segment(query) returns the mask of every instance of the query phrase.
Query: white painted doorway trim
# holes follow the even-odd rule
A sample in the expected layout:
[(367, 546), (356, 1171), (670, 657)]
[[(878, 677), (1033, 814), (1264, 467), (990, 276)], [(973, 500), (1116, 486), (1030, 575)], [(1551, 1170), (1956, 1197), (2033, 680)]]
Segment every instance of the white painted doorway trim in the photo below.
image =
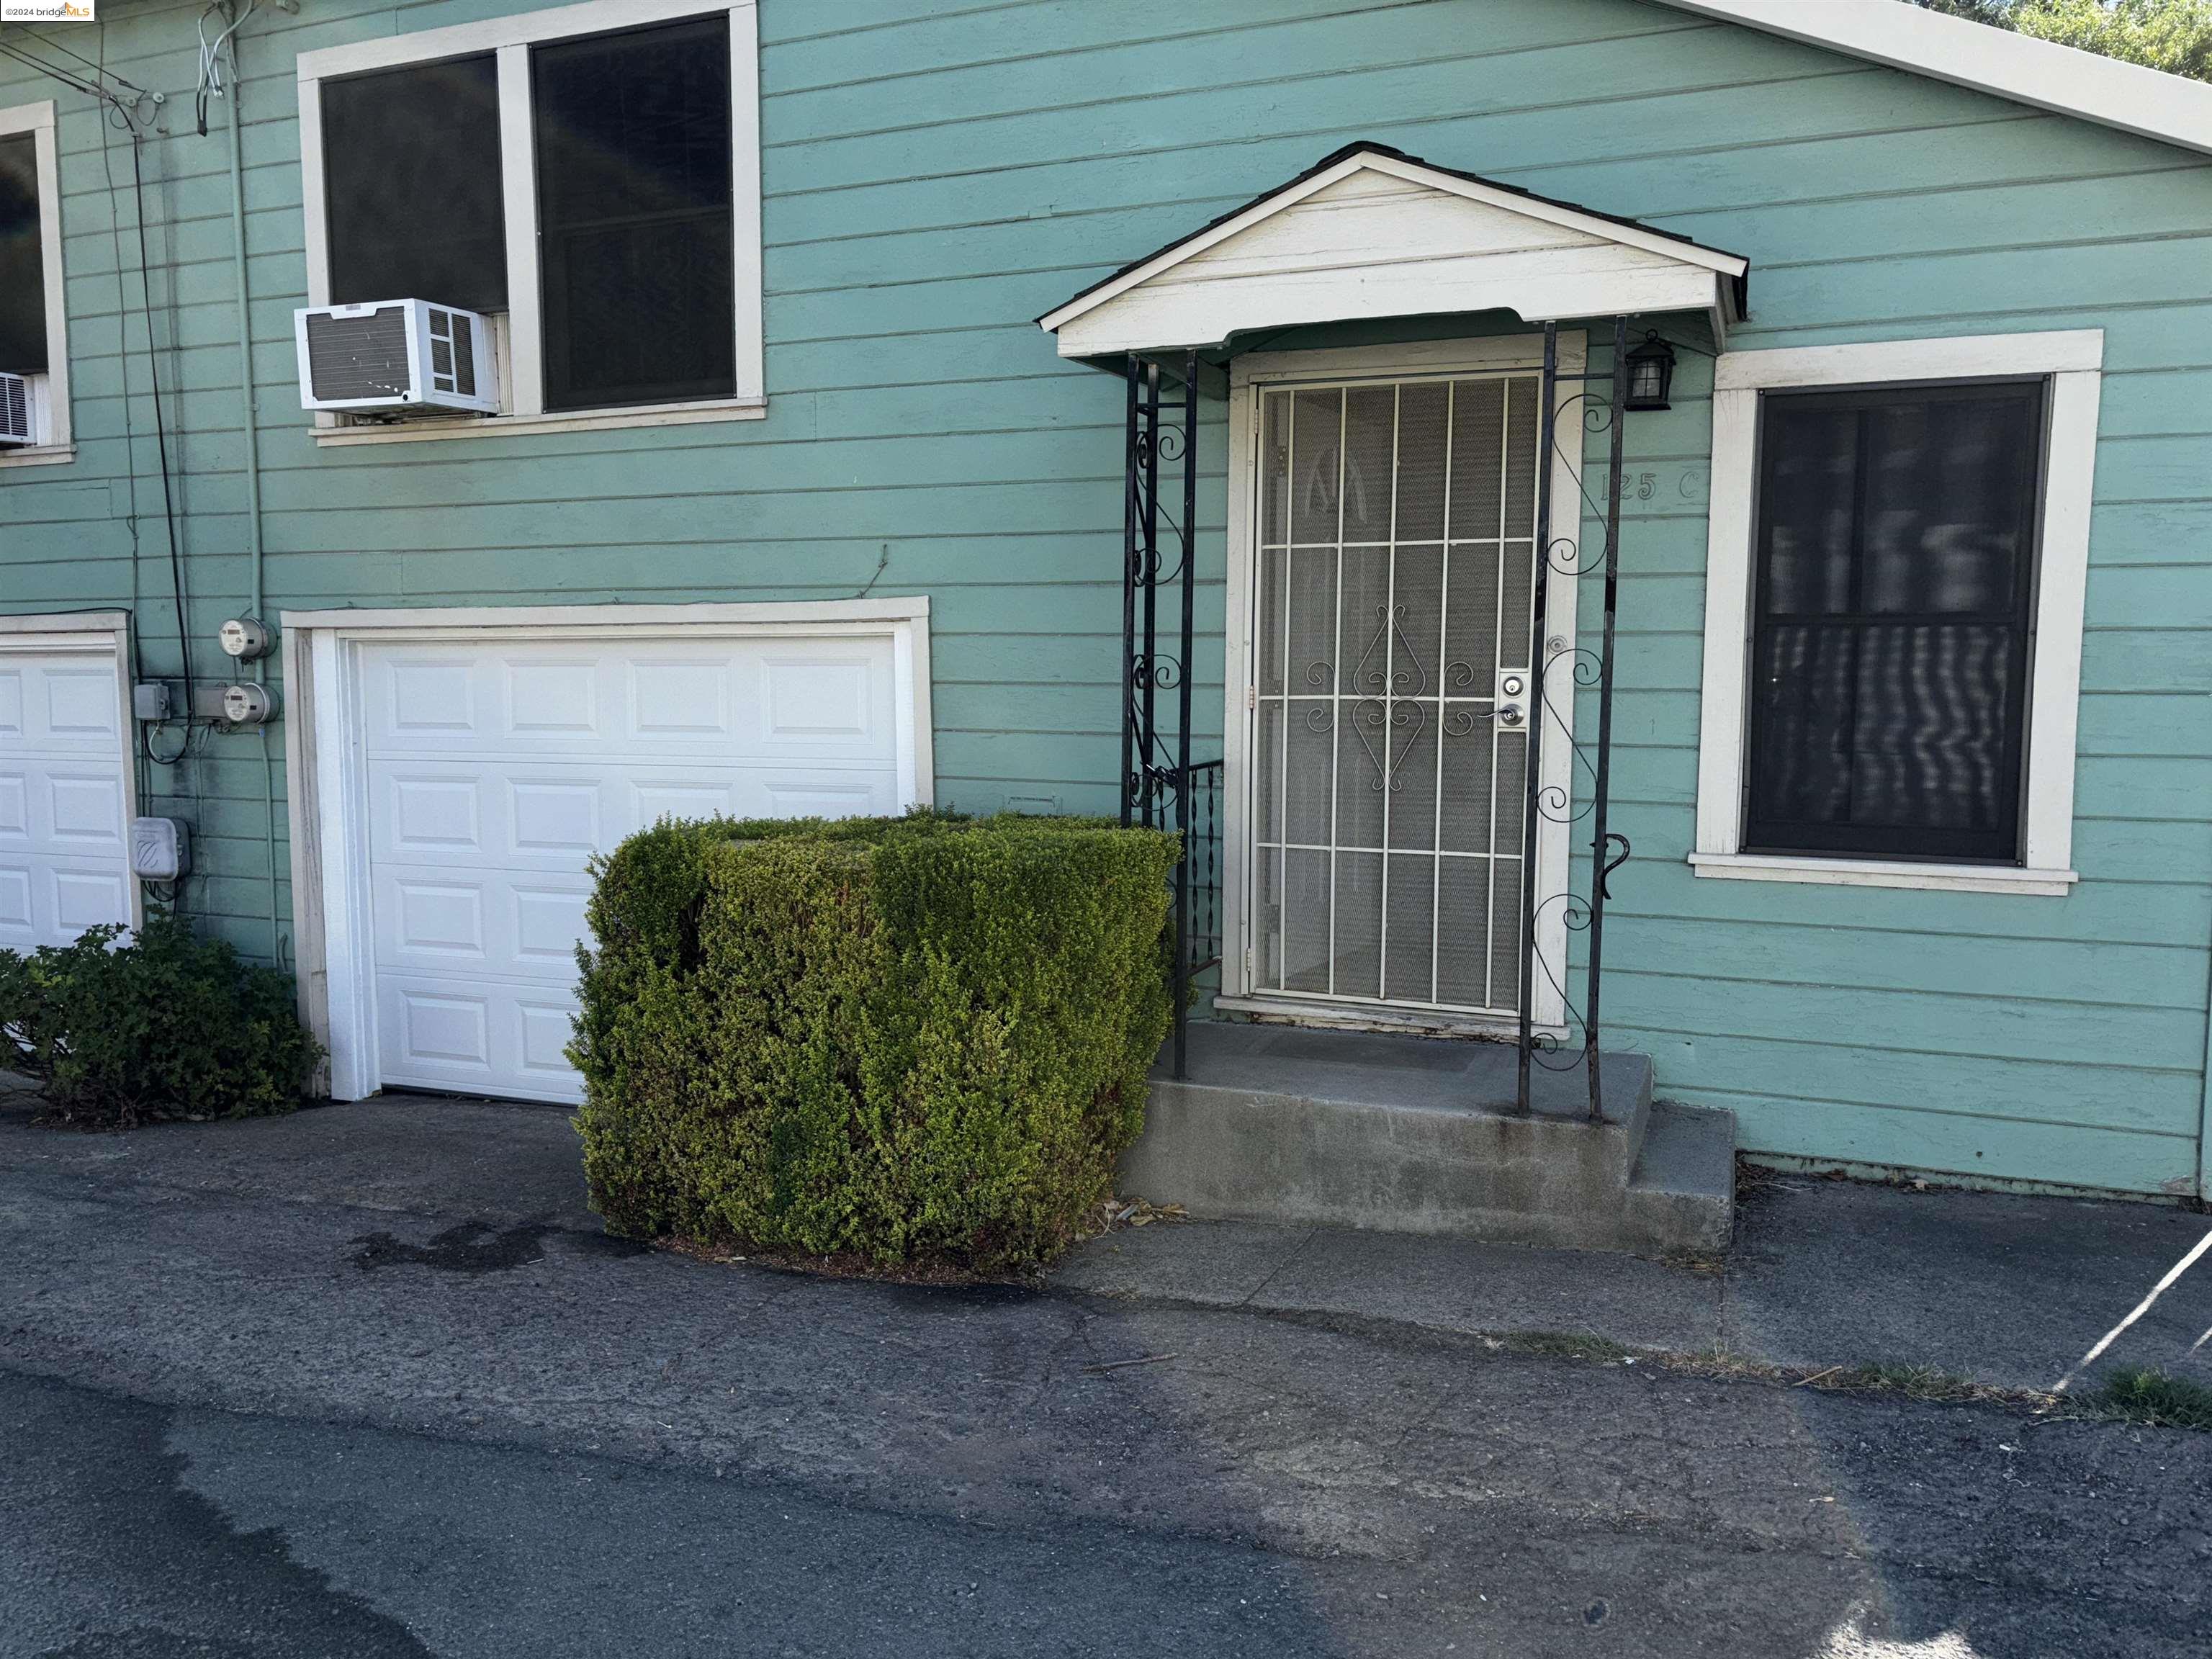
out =
[(284, 612), (280, 618), (288, 700), (286, 738), (297, 975), (301, 1016), (329, 1050), (327, 1091), (337, 1099), (360, 1099), (380, 1089), (368, 891), (370, 871), (358, 645), (393, 641), (805, 636), (887, 636), (893, 645), (898, 799), (902, 808), (933, 803), (928, 599), (915, 597), (793, 603), (507, 607)]
[[(1495, 1018), (1315, 1002), (1255, 994), (1249, 909), (1253, 709), (1249, 693), (1256, 683), (1257, 544), (1253, 509), (1257, 491), (1260, 392), (1268, 385), (1314, 379), (1393, 380), (1437, 375), (1541, 370), (1540, 333), (1364, 348), (1249, 354), (1231, 362), (1227, 513), (1227, 638), (1224, 720), (1224, 957), (1219, 1006), (1234, 1011), (1294, 1018), (1304, 1023), (1376, 1029), (1502, 1032), (1513, 1028)], [(1564, 971), (1568, 942), (1565, 906), (1544, 902), (1566, 890), (1571, 856), (1570, 826), (1575, 788), (1571, 745), (1553, 725), (1546, 726), (1538, 766), (1544, 792), (1564, 804), (1559, 819), (1540, 817), (1535, 876), (1541, 951)], [(1552, 479), (1554, 542), (1563, 523), (1581, 524), (1581, 444), (1555, 448)], [(1577, 580), (1558, 570), (1539, 549), (1546, 580), (1547, 637), (1576, 638)], [(1565, 1033), (1564, 994), (1540, 974), (1534, 975), (1533, 1018), (1540, 1030)], [(1545, 688), (1572, 721), (1575, 691), (1571, 652), (1552, 665)], [(1584, 331), (1560, 330), (1558, 368), (1562, 377), (1583, 373), (1588, 351)], [(1579, 382), (1561, 379), (1553, 408), (1581, 432), (1572, 404), (1584, 391)]]
[(144, 921), (143, 890), (129, 866), (131, 823), (141, 813), (137, 726), (131, 697), (132, 658), (130, 612), (118, 610), (54, 613), (0, 615), (0, 651), (32, 649), (112, 653), (115, 676), (123, 798), (124, 869), (130, 926), (136, 931)]

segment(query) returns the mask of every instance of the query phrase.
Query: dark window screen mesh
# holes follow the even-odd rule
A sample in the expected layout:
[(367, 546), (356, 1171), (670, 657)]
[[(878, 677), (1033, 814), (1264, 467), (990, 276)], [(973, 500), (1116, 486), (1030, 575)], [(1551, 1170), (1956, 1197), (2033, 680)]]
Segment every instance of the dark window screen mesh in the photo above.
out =
[(2043, 394), (2038, 383), (1838, 394), (1769, 394), (1763, 405), (1746, 850), (2017, 862)]
[(44, 373), (49, 368), (46, 316), (46, 295), (34, 138), (27, 134), (0, 137), (0, 369), (24, 375)]
[(489, 54), (387, 70), (323, 83), (323, 146), (332, 301), (342, 304), (410, 298), (483, 312), (507, 309), (507, 289), (495, 58)]
[(545, 335), (544, 370), (547, 408), (574, 409), (729, 396), (735, 389), (729, 39), (726, 15), (707, 19), (548, 45), (532, 52)]

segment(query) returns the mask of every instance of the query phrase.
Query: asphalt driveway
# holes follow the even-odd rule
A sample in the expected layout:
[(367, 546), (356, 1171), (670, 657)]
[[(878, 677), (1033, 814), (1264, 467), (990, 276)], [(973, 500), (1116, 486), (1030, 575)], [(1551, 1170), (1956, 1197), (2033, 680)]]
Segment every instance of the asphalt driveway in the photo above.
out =
[[(1804, 1656), (2200, 1656), (2212, 1642), (2212, 1436), (1693, 1375), (1607, 1348), (1533, 1352), (1468, 1320), (1390, 1318), (1327, 1296), (1203, 1295), (1254, 1243), (1200, 1227), (1112, 1239), (1097, 1251), (1182, 1253), (1180, 1293), (1153, 1271), (1039, 1290), (923, 1291), (841, 1282), (641, 1251), (601, 1236), (580, 1200), (565, 1123), (531, 1109), (406, 1101), (321, 1109), (278, 1122), (82, 1138), (0, 1114), (0, 1656), (287, 1656), (1389, 1654)], [(1449, 1298), (1433, 1254), (1422, 1294)]]

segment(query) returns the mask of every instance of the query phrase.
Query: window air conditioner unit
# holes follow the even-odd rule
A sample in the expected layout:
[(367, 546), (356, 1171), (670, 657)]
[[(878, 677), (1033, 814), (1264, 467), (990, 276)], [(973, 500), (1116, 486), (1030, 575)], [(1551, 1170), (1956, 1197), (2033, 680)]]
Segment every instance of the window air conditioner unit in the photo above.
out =
[(0, 449), (31, 446), (36, 441), (33, 428), (33, 414), (30, 385), (22, 375), (0, 371)]
[(417, 300), (394, 301), (305, 308), (295, 312), (302, 406), (309, 410), (368, 412), (427, 410), (475, 413), (498, 412), (486, 320), (481, 314)]

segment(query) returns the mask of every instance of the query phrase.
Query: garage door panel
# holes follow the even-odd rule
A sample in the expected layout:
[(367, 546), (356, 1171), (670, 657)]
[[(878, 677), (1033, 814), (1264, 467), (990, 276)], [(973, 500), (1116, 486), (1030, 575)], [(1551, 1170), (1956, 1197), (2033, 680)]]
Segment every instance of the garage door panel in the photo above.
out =
[(724, 740), (715, 746), (723, 752), (735, 751), (740, 734), (733, 724), (732, 710), (733, 664), (726, 657), (717, 659), (692, 658), (635, 661), (630, 664), (628, 704), (629, 720), (627, 735), (636, 737), (672, 737), (692, 740), (707, 736)]
[(560, 1099), (581, 1101), (580, 1079), (568, 1062), (564, 1049), (574, 1036), (576, 1005), (573, 1000), (532, 1001), (518, 996), (510, 1006), (518, 1070)]
[(56, 848), (120, 854), (123, 845), (124, 801), (121, 779), (113, 772), (49, 769), (46, 775), (45, 823), (41, 826)]
[(88, 858), (58, 859), (51, 854), (22, 855), (11, 853), (0, 856), (0, 948), (25, 951), (41, 945), (69, 943), (89, 927), (129, 921), (128, 875), (111, 860)]
[(830, 817), (895, 812), (899, 799), (896, 774), (890, 765), (821, 764), (814, 766), (689, 763), (680, 768), (637, 763), (530, 763), (483, 758), (369, 762), (369, 841), (374, 860), (460, 865), (521, 871), (585, 871), (593, 853), (611, 851), (630, 835), (669, 816), (678, 818), (816, 816)]
[(402, 875), (390, 884), (394, 956), (428, 956), (465, 960), (489, 966), (483, 884), (441, 880), (411, 879)]
[(131, 890), (125, 855), (127, 800), (123, 717), (112, 651), (49, 642), (0, 645), (0, 946), (18, 951), (70, 941), (88, 927), (131, 921)]
[(480, 1086), (492, 1076), (490, 987), (459, 988), (446, 981), (423, 981), (397, 975), (380, 975), (380, 1012), (386, 1028), (384, 1049), (388, 1079), (404, 1081), (475, 1079)]
[(503, 752), (522, 757), (601, 755), (611, 759), (711, 756), (717, 763), (750, 759), (879, 761), (892, 744), (894, 653), (887, 639), (849, 641), (737, 639), (692, 643), (629, 640), (589, 650), (570, 642), (520, 642), (510, 646), (380, 647), (364, 660), (366, 742), (370, 756), (384, 757)]
[(445, 1088), (567, 1103), (581, 1100), (581, 1084), (562, 1052), (573, 1036), (574, 997), (562, 991), (493, 983), (458, 988), (448, 981), (393, 974), (378, 975), (383, 1078), (387, 1086)]
[(35, 931), (33, 896), (34, 872), (26, 865), (0, 858), (0, 946), (19, 951), (29, 950), (44, 941)]
[(440, 642), (361, 648), (371, 923), (380, 1067), (386, 1082), (574, 1102), (581, 1084), (565, 1060), (575, 1010), (576, 946), (586, 940), (591, 859), (662, 817), (835, 816), (896, 811), (900, 804), (893, 652), (889, 640), (793, 636)]
[(606, 830), (604, 781), (595, 778), (538, 777), (505, 778), (507, 817), (511, 828), (509, 843), (514, 852), (584, 860), (612, 844)]
[(825, 767), (805, 770), (794, 768), (750, 769), (720, 783), (702, 782), (678, 775), (656, 776), (641, 769), (628, 775), (627, 820), (638, 828), (648, 827), (664, 817), (694, 818), (719, 815), (739, 819), (790, 817), (841, 817), (895, 812), (898, 796), (896, 775), (888, 769), (845, 770)]
[(588, 873), (532, 875), (489, 867), (477, 870), (422, 865), (379, 865), (371, 874), (373, 940), (379, 965), (426, 974), (465, 972), (471, 978), (571, 985), (575, 976), (574, 946), (586, 937), (585, 909), (592, 889)]
[(97, 868), (49, 868), (54, 932), (71, 940), (88, 927), (129, 921), (127, 878), (122, 870), (111, 866)]
[(398, 652), (380, 656), (372, 682), (370, 738), (399, 741), (421, 738), (434, 739), (474, 734), (478, 730), (480, 667), (470, 653)]
[(502, 676), (507, 731), (526, 735), (550, 735), (570, 739), (599, 733), (605, 702), (600, 682), (611, 669), (596, 657), (550, 656), (542, 659), (508, 659), (497, 665)]
[(798, 781), (767, 786), (763, 806), (750, 816), (774, 817), (818, 817), (832, 819), (848, 817), (888, 815), (896, 811), (896, 781), (887, 775), (848, 784)]
[(574, 978), (575, 946), (585, 942), (589, 931), (585, 914), (591, 890), (588, 881), (570, 889), (518, 883), (510, 888), (514, 964), (520, 972), (538, 971)]
[[(112, 659), (88, 660), (82, 666), (49, 667), (42, 675), (44, 698), (32, 701), (32, 721), (27, 735), (34, 744), (42, 738), (58, 745), (90, 745), (106, 752), (113, 750), (119, 735), (117, 680)], [(44, 732), (39, 728), (42, 714)]]

